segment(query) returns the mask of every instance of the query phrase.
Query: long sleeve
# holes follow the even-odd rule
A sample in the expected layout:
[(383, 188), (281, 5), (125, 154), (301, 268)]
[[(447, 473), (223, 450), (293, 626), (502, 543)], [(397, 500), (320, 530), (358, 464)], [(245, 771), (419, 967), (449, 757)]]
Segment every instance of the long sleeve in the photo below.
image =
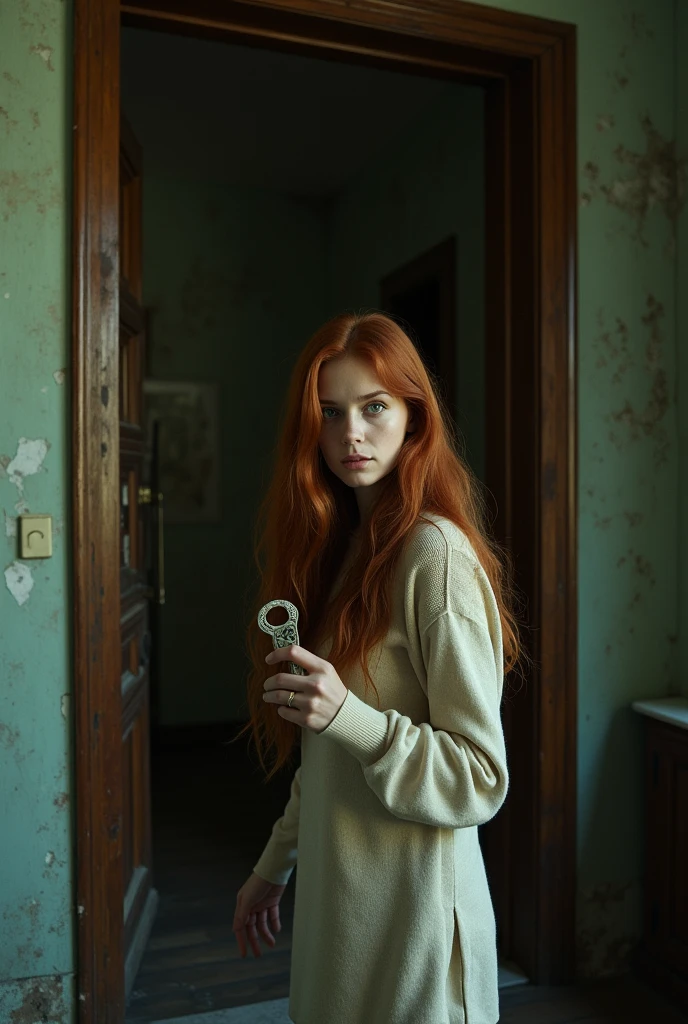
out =
[(297, 861), (300, 800), (301, 766), (296, 769), (291, 785), (290, 796), (282, 816), (275, 822), (268, 842), (253, 869), (260, 877), (275, 884), (286, 885)]
[(481, 824), (493, 817), (505, 799), (508, 783), (506, 755), (500, 712), (503, 677), (499, 615), (494, 595), (482, 568), (462, 551), (438, 549), (445, 563), (427, 562), (414, 575), (408, 602), (424, 664), (429, 721), (417, 725), (394, 709), (379, 711), (349, 691), (336, 716), (322, 733), (337, 741), (361, 762), (364, 778), (381, 802), (396, 817), (441, 827), (459, 828)]

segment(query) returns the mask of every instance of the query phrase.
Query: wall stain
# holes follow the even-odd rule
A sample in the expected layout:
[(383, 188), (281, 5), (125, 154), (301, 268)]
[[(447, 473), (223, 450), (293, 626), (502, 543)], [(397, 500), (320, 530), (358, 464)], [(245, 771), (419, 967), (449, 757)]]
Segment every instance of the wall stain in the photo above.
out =
[[(629, 548), (626, 555), (621, 556), (617, 561), (617, 569), (627, 565), (636, 578), (636, 588), (641, 582), (651, 588), (656, 587), (656, 577), (654, 568), (651, 562), (642, 555), (635, 552), (634, 548)], [(634, 589), (633, 595), (628, 603), (627, 608), (632, 611), (643, 599), (643, 589)]]
[(3, 71), (3, 78), (11, 84), (19, 88), (21, 85), (20, 81), (8, 71)]
[(613, 114), (606, 114), (602, 115), (598, 115), (596, 126), (597, 132), (602, 132), (607, 131), (614, 127), (615, 123), (615, 119)]
[[(634, 68), (629, 59), (635, 42), (644, 42), (648, 39), (654, 39), (654, 31), (647, 26), (644, 16), (634, 11), (623, 14), (623, 19), (626, 24), (628, 37), (618, 50), (618, 57), (623, 64), (612, 73), (615, 85), (614, 91), (624, 90), (628, 85), (634, 73)], [(645, 54), (648, 47), (644, 47)]]
[(650, 245), (644, 233), (646, 219), (652, 208), (659, 207), (670, 222), (673, 240), (675, 236), (677, 219), (685, 203), (688, 162), (685, 158), (678, 158), (676, 140), (664, 138), (654, 125), (650, 117), (646, 115), (639, 120), (645, 136), (645, 152), (636, 152), (621, 144), (617, 145), (613, 153), (615, 159), (627, 173), (603, 184), (599, 179), (599, 168), (589, 160), (584, 170), (590, 183), (585, 193), (591, 200), (601, 194), (609, 203), (628, 215), (633, 223), (631, 237), (645, 247)]
[(8, 132), (12, 129), (18, 126), (18, 121), (10, 117), (9, 113), (4, 107), (0, 106), (0, 118), (4, 119), (6, 128)]
[(5, 207), (4, 220), (8, 221), (11, 215), (15, 214), (20, 206), (33, 203), (40, 214), (44, 215), (50, 209), (60, 207), (64, 200), (62, 190), (52, 181), (53, 167), (48, 167), (41, 170), (33, 170), (25, 172), (7, 171), (0, 174), (0, 193)]
[(644, 15), (636, 11), (631, 11), (623, 13), (623, 19), (628, 26), (633, 40), (654, 39), (654, 31), (648, 26)]
[(615, 369), (610, 382), (616, 384), (620, 383), (627, 371), (633, 367), (633, 360), (629, 347), (629, 327), (620, 317), (616, 317), (616, 327), (612, 330), (605, 330), (604, 312), (600, 307), (597, 318), (601, 332), (593, 341), (593, 349), (599, 353), (595, 365), (597, 369), (606, 368), (610, 362), (615, 363)]
[[(651, 586), (655, 586), (656, 580), (652, 564), (645, 558), (637, 553), (633, 559), (633, 567), (637, 574), (644, 578), (649, 582)], [(629, 556), (633, 553), (632, 549), (629, 549)]]
[(640, 525), (644, 522), (644, 514), (639, 512), (625, 512), (624, 514), (629, 524), (629, 526), (634, 527)]
[(627, 933), (627, 902), (633, 898), (633, 883), (629, 881), (624, 883), (604, 882), (579, 890), (578, 899), (579, 909), (578, 918), (580, 922), (577, 931), (577, 972), (580, 977), (599, 977), (622, 973), (628, 969), (628, 957), (639, 936)]
[(608, 517), (600, 518), (597, 513), (593, 513), (594, 519), (594, 526), (599, 529), (606, 530), (611, 524), (613, 520), (613, 517)]
[(47, 36), (54, 32), (57, 26), (57, 21), (55, 13), (55, 9), (58, 5), (54, 3), (43, 3), (39, 5), (33, 0), (19, 0), (19, 24), (29, 34), (39, 34), (43, 36)]
[[(607, 424), (611, 420), (625, 431), (621, 437), (613, 428), (609, 433), (609, 439), (619, 451), (624, 451), (628, 442), (634, 442), (645, 436), (653, 440), (653, 461), (656, 469), (666, 463), (670, 455), (671, 442), (663, 420), (670, 407), (669, 383), (666, 371), (660, 364), (663, 351), (663, 342), (660, 321), (664, 315), (664, 306), (650, 294), (647, 298), (647, 313), (642, 316), (643, 325), (649, 333), (645, 351), (643, 376), (651, 380), (650, 394), (644, 408), (639, 411), (627, 398), (622, 407), (613, 411), (603, 418)], [(631, 364), (630, 360), (621, 364), (615, 373), (614, 382), (618, 382)]]
[(0, 723), (0, 742), (6, 749), (14, 747), (18, 738), (19, 738), (20, 734), (18, 730), (14, 730), (4, 723)]

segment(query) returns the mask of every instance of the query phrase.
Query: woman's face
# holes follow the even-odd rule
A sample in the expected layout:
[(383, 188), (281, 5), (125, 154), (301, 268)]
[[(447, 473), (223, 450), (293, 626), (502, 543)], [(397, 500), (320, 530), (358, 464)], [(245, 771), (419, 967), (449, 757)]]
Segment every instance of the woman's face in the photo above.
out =
[[(380, 481), (395, 467), (406, 433), (415, 429), (405, 401), (388, 393), (372, 368), (358, 357), (346, 355), (324, 363), (319, 372), (318, 391), (323, 416), (319, 444), (328, 467), (341, 481), (355, 489), (360, 511), (369, 508), (376, 491), (375, 484)], [(343, 459), (357, 454), (367, 457), (364, 461), (346, 463)]]

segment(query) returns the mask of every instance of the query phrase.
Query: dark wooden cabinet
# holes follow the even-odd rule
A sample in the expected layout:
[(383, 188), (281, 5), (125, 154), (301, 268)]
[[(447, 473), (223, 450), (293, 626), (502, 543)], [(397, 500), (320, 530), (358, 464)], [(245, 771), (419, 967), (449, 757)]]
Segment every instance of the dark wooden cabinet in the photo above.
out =
[(649, 717), (645, 721), (646, 740), (645, 757), (646, 762), (644, 915), (643, 936), (635, 957), (635, 968), (648, 982), (682, 1005), (688, 1011), (688, 729)]

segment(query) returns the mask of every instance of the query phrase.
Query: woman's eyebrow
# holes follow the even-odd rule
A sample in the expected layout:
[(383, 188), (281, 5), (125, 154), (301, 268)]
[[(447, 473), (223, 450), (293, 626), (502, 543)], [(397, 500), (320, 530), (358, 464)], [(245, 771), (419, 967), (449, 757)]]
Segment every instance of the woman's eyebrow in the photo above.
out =
[[(386, 391), (382, 390), (378, 390), (368, 394), (358, 396), (356, 400), (361, 401), (383, 394), (387, 395), (388, 397), (392, 397)], [(337, 403), (331, 400), (322, 398), (324, 399), (320, 399), (321, 404), (336, 405)]]

